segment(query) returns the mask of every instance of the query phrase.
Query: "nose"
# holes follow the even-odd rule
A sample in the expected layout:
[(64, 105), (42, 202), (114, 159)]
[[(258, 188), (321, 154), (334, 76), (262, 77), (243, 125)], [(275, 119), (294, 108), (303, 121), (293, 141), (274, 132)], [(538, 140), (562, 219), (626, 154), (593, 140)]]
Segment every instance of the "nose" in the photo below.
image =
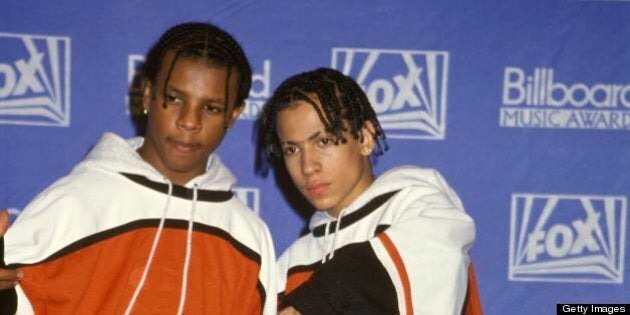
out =
[(183, 105), (176, 122), (178, 128), (188, 131), (192, 131), (195, 132), (201, 130), (201, 116), (200, 118), (201, 113), (190, 106)]
[(320, 171), (321, 169), (321, 164), (315, 152), (311, 152), (308, 148), (303, 148), (300, 158), (301, 158), (301, 165), (302, 173), (306, 176), (310, 176)]

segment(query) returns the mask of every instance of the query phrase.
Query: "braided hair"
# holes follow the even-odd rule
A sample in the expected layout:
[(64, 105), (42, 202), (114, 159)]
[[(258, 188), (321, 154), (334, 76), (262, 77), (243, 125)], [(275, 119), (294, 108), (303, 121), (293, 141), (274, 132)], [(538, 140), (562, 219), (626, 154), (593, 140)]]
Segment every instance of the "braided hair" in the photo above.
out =
[[(328, 68), (319, 68), (312, 71), (301, 73), (290, 77), (280, 84), (264, 107), (260, 119), (262, 130), (262, 136), (268, 157), (273, 160), (281, 158), (281, 147), (276, 131), (277, 118), (278, 112), (300, 101), (304, 101), (313, 107), (327, 131), (333, 134), (336, 138), (336, 144), (346, 142), (342, 132), (348, 132), (356, 139), (361, 138), (365, 122), (369, 121), (374, 127), (373, 137), (377, 145), (374, 154), (379, 155), (389, 148), (385, 140), (385, 134), (367, 97), (356, 81), (336, 70)], [(321, 105), (320, 107), (314, 99), (315, 95)]]
[[(207, 62), (209, 66), (216, 66), (227, 67), (227, 74), (225, 88), (226, 111), (225, 112), (226, 119), (230, 113), (227, 102), (230, 98), (229, 91), (229, 85), (232, 68), (235, 68), (238, 74), (238, 83), (235, 107), (243, 106), (244, 100), (248, 97), (252, 82), (252, 70), (248, 60), (242, 48), (232, 35), (218, 27), (208, 23), (191, 22), (177, 25), (167, 30), (151, 48), (147, 54), (145, 61), (140, 70), (140, 79), (143, 85), (149, 82), (154, 88), (153, 93), (159, 92), (166, 94), (166, 87), (178, 58), (189, 58)], [(168, 67), (164, 86), (157, 88), (157, 77), (162, 70), (162, 66)], [(168, 52), (173, 52), (175, 56), (172, 60), (170, 65), (162, 65)], [(136, 113), (139, 113), (138, 103), (140, 98), (138, 94), (134, 103)], [(227, 118), (223, 127), (227, 129)]]

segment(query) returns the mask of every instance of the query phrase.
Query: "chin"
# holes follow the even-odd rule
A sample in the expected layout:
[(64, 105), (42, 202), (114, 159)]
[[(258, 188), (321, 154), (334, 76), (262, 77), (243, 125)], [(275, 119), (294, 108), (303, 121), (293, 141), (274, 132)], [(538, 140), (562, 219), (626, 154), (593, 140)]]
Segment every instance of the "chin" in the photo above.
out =
[(330, 202), (322, 201), (310, 201), (310, 202), (316, 209), (324, 211), (328, 211), (328, 209), (332, 208), (332, 204)]
[(171, 170), (178, 173), (188, 173), (192, 171), (193, 169), (194, 168), (189, 165), (185, 165), (173, 163), (167, 167)]

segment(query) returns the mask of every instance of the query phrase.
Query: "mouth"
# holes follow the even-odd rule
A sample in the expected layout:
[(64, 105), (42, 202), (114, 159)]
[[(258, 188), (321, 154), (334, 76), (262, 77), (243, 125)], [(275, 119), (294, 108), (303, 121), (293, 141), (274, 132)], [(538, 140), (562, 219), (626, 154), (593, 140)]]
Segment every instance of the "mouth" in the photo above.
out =
[(168, 140), (167, 140), (170, 145), (178, 151), (184, 153), (189, 153), (195, 150), (199, 147), (199, 144), (193, 142), (176, 140), (176, 139), (169, 138)]
[(324, 183), (315, 183), (317, 184), (312, 184), (307, 186), (306, 189), (310, 197), (318, 197), (323, 195), (327, 189), (329, 185), (330, 184)]

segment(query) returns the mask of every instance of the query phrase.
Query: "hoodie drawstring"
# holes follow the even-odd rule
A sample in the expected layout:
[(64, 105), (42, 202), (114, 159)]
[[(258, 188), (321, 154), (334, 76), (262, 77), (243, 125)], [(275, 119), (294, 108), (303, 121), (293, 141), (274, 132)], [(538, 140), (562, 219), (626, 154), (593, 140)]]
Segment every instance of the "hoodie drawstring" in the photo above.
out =
[(329, 247), (327, 243), (329, 234), (329, 229), (330, 225), (333, 221), (327, 222), (325, 226), (325, 231), (322, 249), (322, 258), (321, 263), (323, 264), (330, 260), (334, 258), (334, 254), (336, 249), (337, 241), (341, 223), (342, 218), (346, 211), (344, 208), (340, 213), (336, 222), (335, 230), (332, 242)]
[(328, 221), (325, 226), (325, 230), (322, 248), (322, 258), (321, 262), (322, 264), (326, 263), (327, 257), (327, 241), (329, 233), (329, 228), (332, 221)]
[(168, 180), (165, 181), (168, 183), (168, 194), (162, 216), (160, 220), (159, 226), (155, 234), (151, 249), (144, 268), (142, 276), (128, 305), (124, 314), (126, 315), (130, 314), (142, 288), (146, 280), (158, 243), (164, 226), (165, 220), (172, 196), (173, 191), (173, 187), (172, 183)]
[(333, 259), (336, 248), (338, 236), (341, 224), (342, 217), (344, 216), (346, 209), (343, 209), (340, 213), (338, 218), (335, 230), (335, 234), (333, 238), (332, 247), (330, 251), (330, 257), (327, 259), (329, 260)]
[(179, 315), (183, 314), (185, 304), (188, 279), (188, 275), (191, 255), (192, 255), (192, 235), (194, 219), (195, 215), (198, 196), (198, 185), (194, 183), (193, 192), (193, 200), (191, 206), (190, 216), (188, 224), (187, 236), (186, 245), (186, 252), (183, 272), (182, 275), (182, 283), (180, 297), (180, 301), (178, 310), (177, 314)]

